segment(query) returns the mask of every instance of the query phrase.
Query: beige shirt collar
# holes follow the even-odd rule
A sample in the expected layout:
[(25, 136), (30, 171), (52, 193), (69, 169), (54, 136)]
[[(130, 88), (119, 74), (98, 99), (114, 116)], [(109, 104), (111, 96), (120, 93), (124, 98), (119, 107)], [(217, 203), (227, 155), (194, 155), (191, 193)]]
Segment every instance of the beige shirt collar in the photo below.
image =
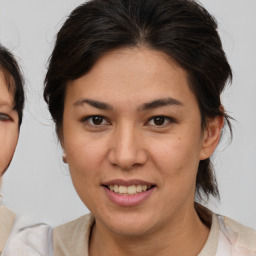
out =
[[(60, 226), (54, 229), (53, 233), (54, 255), (57, 256), (72, 256), (81, 255), (82, 251), (84, 256), (88, 256), (88, 249), (90, 234), (92, 227), (94, 223), (94, 219), (92, 215), (88, 213), (88, 215), (83, 216), (78, 219), (66, 224)], [(198, 255), (199, 256), (211, 256), (216, 255), (220, 230), (216, 214), (212, 214), (212, 223), (211, 228), (206, 244)]]
[(66, 224), (56, 227), (53, 231), (53, 238), (54, 256), (75, 256), (79, 255), (88, 256), (89, 242), (90, 235), (92, 227), (94, 223), (94, 217), (90, 214), (88, 214)]
[(13, 225), (15, 217), (15, 214), (10, 210), (4, 206), (0, 206), (0, 252), (1, 254), (3, 250), (7, 241)]
[(220, 230), (218, 219), (216, 214), (213, 213), (212, 216), (212, 222), (210, 232), (208, 236), (208, 238), (204, 246), (198, 256), (211, 256), (216, 255), (218, 247), (219, 238)]

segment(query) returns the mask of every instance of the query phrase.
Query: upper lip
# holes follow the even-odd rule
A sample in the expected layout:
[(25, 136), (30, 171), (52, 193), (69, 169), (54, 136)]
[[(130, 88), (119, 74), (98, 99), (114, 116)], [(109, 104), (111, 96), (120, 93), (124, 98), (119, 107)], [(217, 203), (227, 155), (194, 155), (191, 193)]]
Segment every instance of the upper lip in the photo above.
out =
[(126, 180), (118, 179), (113, 179), (115, 180), (111, 180), (103, 183), (102, 185), (108, 186), (113, 185), (132, 186), (130, 185), (145, 185), (149, 186), (156, 185), (150, 182), (145, 181), (137, 179)]

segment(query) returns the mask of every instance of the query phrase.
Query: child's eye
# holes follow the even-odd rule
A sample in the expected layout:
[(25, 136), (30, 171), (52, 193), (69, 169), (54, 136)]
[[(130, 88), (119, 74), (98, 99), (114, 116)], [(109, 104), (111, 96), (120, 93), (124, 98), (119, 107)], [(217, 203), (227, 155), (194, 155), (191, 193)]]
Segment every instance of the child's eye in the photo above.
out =
[(93, 115), (95, 116), (90, 116), (83, 119), (83, 122), (87, 122), (89, 125), (94, 126), (108, 125), (109, 123), (103, 116), (97, 115)]
[(148, 122), (148, 125), (155, 126), (160, 126), (158, 127), (169, 125), (167, 124), (172, 123), (176, 121), (172, 118), (164, 116), (156, 116), (152, 117)]
[(10, 121), (11, 119), (8, 115), (1, 113), (0, 114), (0, 121)]

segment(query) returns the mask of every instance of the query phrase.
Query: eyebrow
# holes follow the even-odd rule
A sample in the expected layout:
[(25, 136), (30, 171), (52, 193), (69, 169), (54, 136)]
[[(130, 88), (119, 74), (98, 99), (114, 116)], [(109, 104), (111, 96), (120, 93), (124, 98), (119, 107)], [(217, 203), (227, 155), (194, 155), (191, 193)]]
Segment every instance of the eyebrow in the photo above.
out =
[(113, 107), (110, 105), (106, 103), (93, 100), (89, 99), (82, 99), (74, 103), (74, 106), (81, 106), (85, 104), (85, 103), (93, 107), (103, 110), (113, 110)]
[[(169, 98), (165, 98), (157, 99), (151, 102), (145, 103), (138, 107), (137, 110), (139, 111), (143, 111), (151, 109), (153, 109), (170, 105), (181, 106), (183, 106), (183, 103), (180, 101), (176, 99), (168, 97)], [(79, 100), (72, 105), (77, 106), (81, 106), (85, 104), (87, 104), (93, 107), (103, 110), (111, 110), (115, 109), (110, 105), (106, 103), (94, 100), (88, 99), (82, 99), (80, 100)]]
[(159, 108), (160, 107), (164, 107), (170, 105), (183, 106), (183, 103), (180, 101), (176, 99), (168, 97), (169, 98), (165, 98), (157, 99), (151, 102), (142, 104), (142, 105), (138, 107), (138, 111), (143, 111), (151, 109)]

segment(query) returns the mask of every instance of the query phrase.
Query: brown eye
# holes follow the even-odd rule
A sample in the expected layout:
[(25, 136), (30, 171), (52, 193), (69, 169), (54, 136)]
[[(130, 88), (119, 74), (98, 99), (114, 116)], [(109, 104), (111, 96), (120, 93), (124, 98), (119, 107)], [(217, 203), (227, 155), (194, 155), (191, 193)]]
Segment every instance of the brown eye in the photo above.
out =
[(153, 117), (149, 120), (147, 124), (151, 126), (159, 127), (163, 127), (169, 124), (177, 122), (173, 119), (173, 118), (165, 116), (155, 116)]
[(94, 116), (96, 117), (92, 117), (92, 121), (94, 125), (101, 125), (103, 121), (103, 118), (100, 116)]
[(153, 121), (156, 126), (160, 126), (165, 124), (165, 118), (163, 117), (157, 117), (153, 118)]
[(94, 115), (96, 116), (91, 116), (85, 119), (85, 120), (88, 124), (92, 126), (96, 126), (107, 125), (108, 123), (108, 121), (102, 116), (98, 116)]

